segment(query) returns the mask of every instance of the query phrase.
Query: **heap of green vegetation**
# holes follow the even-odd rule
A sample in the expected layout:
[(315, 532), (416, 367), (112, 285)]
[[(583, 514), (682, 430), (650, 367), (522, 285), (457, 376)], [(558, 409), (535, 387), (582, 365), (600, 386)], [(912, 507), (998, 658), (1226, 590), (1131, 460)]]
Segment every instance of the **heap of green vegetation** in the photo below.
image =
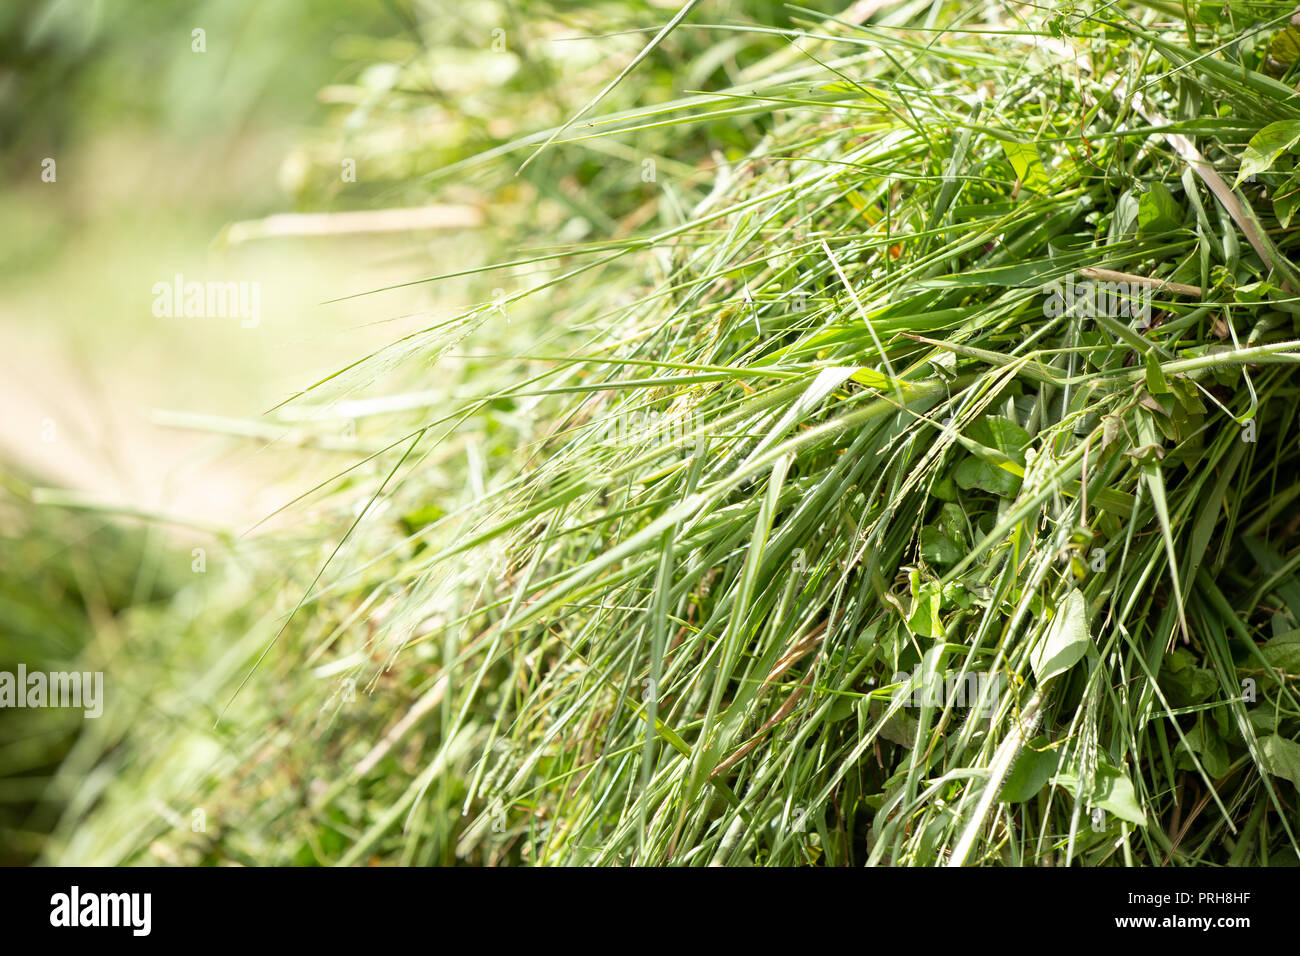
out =
[[(423, 177), (429, 185), (510, 188), (516, 170), (548, 169), (553, 202), (581, 225), (549, 237), (522, 221), (518, 254), (482, 278), (483, 305), (367, 359), (301, 397), (323, 402), (408, 361), (407, 377), (431, 381), (449, 356), (471, 352), (460, 390), (369, 406), (385, 452), (364, 463), (364, 496), (275, 615), (273, 663), (286, 708), (261, 703), (226, 741), (241, 770), (171, 794), (212, 809), (206, 835), (139, 826), (110, 850), (85, 851), (117, 819), (100, 810), (72, 822), (85, 858), (330, 863), (1243, 865), (1300, 863), (1300, 705), (1292, 682), (1300, 669), (1300, 281), (1289, 224), (1300, 199), (1300, 61), (1292, 4), (1065, 3), (1054, 6), (926, 2), (855, 4), (846, 20), (794, 11), (792, 28), (711, 22), (689, 2), (667, 32), (639, 36), (649, 53), (569, 119)], [(637, 73), (681, 42), (698, 57), (731, 40), (719, 92), (637, 100)], [(583, 191), (611, 171), (611, 157), (654, 172), (654, 189)], [(322, 678), (354, 677), (360, 703), (308, 684), (292, 655)], [(709, 142), (720, 125), (745, 140), (743, 151)], [(400, 117), (411, 93), (395, 89), (387, 102)]]

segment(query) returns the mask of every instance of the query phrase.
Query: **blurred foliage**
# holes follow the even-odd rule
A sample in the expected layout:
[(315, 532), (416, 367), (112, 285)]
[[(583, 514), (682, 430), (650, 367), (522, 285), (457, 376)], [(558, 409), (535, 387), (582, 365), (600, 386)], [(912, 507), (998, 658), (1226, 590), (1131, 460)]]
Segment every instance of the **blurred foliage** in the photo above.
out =
[[(102, 670), (110, 645), (93, 641), (96, 634), (110, 635), (120, 615), (132, 608), (146, 608), (169, 601), (182, 583), (175, 564), (163, 563), (164, 548), (161, 530), (122, 526), (104, 517), (30, 506), (27, 484), (11, 473), (0, 488), (0, 671), (14, 674), (21, 663), (30, 672)], [(0, 713), (0, 865), (15, 865), (35, 859), (44, 838), (64, 810), (64, 804), (47, 800), (47, 780), (70, 752), (85, 724), (80, 711), (54, 708), (35, 710), (5, 708)]]
[[(0, 6), (0, 140), (6, 143), (6, 162), (15, 163), (63, 151), (92, 135), (110, 133), (121, 124), (146, 125), (154, 135), (180, 138), (238, 134), (244, 123), (310, 122), (314, 93), (339, 65), (331, 49), (337, 38), (350, 32), (394, 28), (394, 10), (386, 5), (345, 0), (278, 0), (274, 3), (232, 3), (221, 0), (20, 0)], [(204, 30), (205, 53), (194, 53), (193, 30)]]

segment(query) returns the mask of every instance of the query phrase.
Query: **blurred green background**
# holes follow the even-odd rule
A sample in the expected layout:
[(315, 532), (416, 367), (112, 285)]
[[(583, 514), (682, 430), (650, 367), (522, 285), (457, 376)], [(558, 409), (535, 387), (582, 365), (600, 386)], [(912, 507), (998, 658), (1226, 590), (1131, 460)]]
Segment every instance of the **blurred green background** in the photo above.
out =
[[(0, 223), (0, 397), (6, 409), (0, 434), (5, 477), (0, 516), (0, 669), (98, 667), (123, 644), (111, 639), (128, 608), (166, 608), (183, 587), (196, 587), (183, 544), (208, 544), (193, 528), (122, 521), (121, 510), (172, 511), (197, 523), (237, 525), (277, 496), (275, 481), (286, 469), (242, 448), (215, 446), (209, 437), (156, 426), (159, 408), (239, 416), (256, 414), (304, 370), (338, 361), (355, 316), (321, 315), (315, 305), (330, 267), (318, 249), (219, 250), (212, 243), (224, 225), (308, 201), (286, 192), (279, 173), (286, 155), (319, 128), (327, 112), (316, 91), (349, 71), (336, 46), (349, 38), (397, 30), (392, 8), (366, 3), (185, 3), (124, 0), (23, 1), (0, 8)], [(67, 794), (51, 800), (51, 777), (85, 728), (78, 711), (0, 711), (0, 864), (32, 860), (65, 807)], [(254, 331), (218, 319), (193, 325), (153, 318), (151, 285), (180, 270), (199, 280), (229, 276), (266, 282), (265, 325)], [(57, 486), (83, 497), (95, 511), (33, 505), (32, 486)], [(195, 28), (204, 29), (205, 53), (194, 52)], [(41, 178), (53, 159), (53, 183)]]
[[(330, 862), (342, 840), (383, 813), (366, 800), (403, 790), (437, 741), (435, 729), (379, 764), (368, 784), (316, 815), (301, 810), (339, 760), (363, 753), (426, 688), (433, 658), (420, 652), (407, 670), (381, 673), (346, 719), (338, 718), (334, 679), (344, 665), (364, 659), (369, 577), (339, 575), (329, 598), (297, 619), (229, 712), (230, 695), (278, 629), (390, 462), (362, 463), (330, 488), (342, 495), (296, 499), (392, 439), (391, 426), (329, 404), (394, 393), (418, 396), (408, 421), (527, 367), (526, 352), (557, 352), (565, 311), (593, 302), (597, 313), (619, 303), (608, 269), (512, 309), (507, 319), (386, 358), (385, 344), (416, 340), (537, 271), (456, 275), (552, 246), (616, 239), (672, 222), (710, 190), (718, 161), (740, 158), (761, 137), (763, 120), (724, 116), (691, 130), (644, 130), (633, 145), (607, 138), (551, 150), (516, 176), (525, 152), (509, 144), (565, 121), (628, 64), (678, 4), (252, 0), (23, 0), (0, 7), (0, 465), (0, 668), (105, 670), (109, 708), (98, 722), (64, 711), (0, 711), (0, 862)], [(523, 410), (499, 403), (472, 418), (427, 461), (398, 511), (349, 543), (353, 556), (380, 555), (523, 447)], [(611, 113), (729, 84), (785, 42), (776, 35), (679, 30), (600, 106)], [(152, 287), (180, 273), (188, 280), (260, 282), (261, 319), (252, 329), (231, 318), (155, 318)], [(404, 862), (453, 860), (459, 775), (472, 771), (471, 747), (439, 786), (445, 812), (418, 855), (398, 838), (387, 848)], [(792, 21), (781, 3), (714, 3), (707, 20), (782, 26)], [(393, 210), (392, 231), (363, 233), (336, 217), (319, 236), (320, 220), (268, 220), (269, 215)], [(377, 349), (380, 355), (310, 395), (301, 415), (268, 411)], [(202, 799), (213, 824), (191, 833), (188, 813)], [(251, 542), (238, 534), (269, 515), (268, 535)]]

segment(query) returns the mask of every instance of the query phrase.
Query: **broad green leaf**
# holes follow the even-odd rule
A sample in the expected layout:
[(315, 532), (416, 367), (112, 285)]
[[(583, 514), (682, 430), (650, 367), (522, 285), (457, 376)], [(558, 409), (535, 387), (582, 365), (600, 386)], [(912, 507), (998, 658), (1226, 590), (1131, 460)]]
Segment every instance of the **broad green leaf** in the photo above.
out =
[(1179, 767), (1183, 769), (1194, 770), (1195, 765), (1185, 750), (1190, 750), (1198, 755), (1207, 774), (1214, 778), (1218, 778), (1227, 772), (1230, 766), (1230, 759), (1226, 745), (1215, 729), (1212, 721), (1206, 720), (1203, 713), (1194, 728), (1185, 733), (1186, 749), (1179, 740)]
[(1118, 240), (1128, 236), (1134, 232), (1139, 225), (1140, 206), (1139, 199), (1134, 195), (1132, 190), (1125, 190), (1116, 201), (1111, 223), (1110, 234), (1112, 240)]
[(1280, 671), (1293, 675), (1300, 674), (1300, 629), (1276, 636), (1260, 647), (1261, 654), (1270, 666)]
[(1124, 453), (1134, 459), (1135, 463), (1146, 466), (1157, 464), (1164, 459), (1166, 453), (1163, 445), (1159, 443), (1151, 443), (1129, 449)]
[(1041, 791), (1057, 771), (1059, 763), (1059, 752), (1048, 746), (1049, 742), (1045, 736), (1039, 736), (1027, 742), (1025, 747), (1010, 770), (998, 796), (999, 801), (1011, 803), (1025, 802)]
[(857, 701), (853, 697), (846, 695), (839, 695), (827, 711), (825, 719), (829, 722), (836, 722), (847, 718), (855, 714)]
[(921, 555), (929, 562), (944, 566), (954, 564), (965, 554), (960, 544), (937, 527), (930, 525), (922, 528), (919, 537), (919, 547)]
[(1147, 234), (1167, 232), (1180, 227), (1183, 217), (1183, 211), (1168, 188), (1162, 182), (1153, 182), (1147, 192), (1139, 198), (1139, 225), (1142, 232)]
[(1266, 172), (1271, 168), (1281, 154), (1293, 148), (1300, 140), (1300, 120), (1286, 120), (1269, 124), (1262, 129), (1251, 139), (1243, 156), (1239, 173), (1236, 182), (1236, 186), (1253, 175)]
[(908, 626), (914, 633), (928, 637), (941, 637), (945, 633), (940, 616), (942, 597), (940, 586), (934, 582), (921, 583), (919, 573), (913, 570), (909, 576), (913, 599), (907, 622)]
[(1211, 671), (1198, 667), (1192, 654), (1184, 648), (1178, 648), (1164, 655), (1158, 678), (1159, 685), (1173, 707), (1185, 707), (1204, 702), (1211, 697), (1219, 683)]
[(1261, 739), (1259, 744), (1264, 767), (1270, 774), (1284, 778), (1292, 782), (1296, 787), (1300, 789), (1300, 743), (1275, 734)]
[(1034, 649), (1030, 662), (1036, 677), (1040, 684), (1070, 668), (1082, 658), (1091, 642), (1088, 626), (1086, 599), (1077, 588), (1072, 590), (1057, 611), (1045, 637)]
[(1138, 801), (1134, 786), (1126, 774), (1106, 762), (1099, 762), (1093, 778), (1091, 794), (1086, 797), (1080, 795), (1078, 778), (1073, 772), (1059, 773), (1053, 782), (1094, 808), (1100, 808), (1138, 826), (1146, 826), (1145, 815)]
[(1023, 187), (1036, 192), (1042, 193), (1046, 191), (1050, 181), (1037, 147), (1036, 143), (1025, 143), (1002, 139), (1001, 144), (1007, 157)]
[(1258, 736), (1262, 737), (1276, 733), (1280, 717), (1279, 712), (1266, 708), (1253, 708), (1248, 711), (1248, 721)]
[(954, 502), (958, 501), (960, 497), (960, 493), (953, 479), (950, 475), (945, 475), (931, 486), (930, 493), (935, 497), (946, 502)]
[(965, 490), (976, 489), (1006, 497), (1014, 497), (1022, 481), (996, 465), (973, 456), (962, 461), (958, 466), (954, 474), (957, 485)]
[(1288, 227), (1296, 211), (1300, 206), (1300, 182), (1294, 177), (1274, 194), (1273, 203), (1274, 214), (1283, 228)]
[(903, 384), (885, 374), (864, 367), (859, 369), (849, 376), (851, 380), (868, 387), (876, 388), (882, 390), (893, 389)]
[(1125, 519), (1131, 515), (1136, 502), (1133, 496), (1117, 489), (1105, 488), (1098, 492), (1093, 499), (1096, 508), (1113, 513)]
[(1170, 394), (1171, 390), (1168, 384), (1155, 351), (1147, 352), (1146, 361), (1146, 383), (1149, 390), (1155, 395)]
[(1284, 66), (1291, 66), (1300, 56), (1300, 30), (1294, 25), (1288, 25), (1274, 35), (1269, 46), (1269, 56)]
[(1207, 409), (1195, 385), (1186, 379), (1176, 377), (1168, 381), (1169, 387), (1176, 396), (1181, 407), (1191, 414), (1205, 414)]
[(971, 424), (964, 437), (972, 444), (962, 443), (972, 451), (972, 456), (959, 464), (954, 475), (957, 485), (965, 490), (975, 488), (1006, 497), (1012, 497), (1018, 492), (1023, 480), (1024, 451), (1031, 441), (1027, 432), (1016, 423), (1005, 417), (988, 415)]
[(972, 423), (967, 432), (969, 437), (987, 447), (999, 451), (1023, 464), (1024, 449), (1030, 444), (1031, 436), (1018, 424), (1005, 416), (986, 415)]
[(1197, 5), (1197, 19), (1202, 23), (1212, 27), (1219, 27), (1227, 18), (1224, 12), (1230, 10), (1222, 0), (1202, 0)]

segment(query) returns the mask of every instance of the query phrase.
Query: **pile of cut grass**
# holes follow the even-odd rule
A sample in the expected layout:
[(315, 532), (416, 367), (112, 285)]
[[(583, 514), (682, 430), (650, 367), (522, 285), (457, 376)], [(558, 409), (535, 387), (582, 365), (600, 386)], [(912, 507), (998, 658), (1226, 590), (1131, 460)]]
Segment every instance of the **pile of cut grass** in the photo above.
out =
[[(454, 169), (489, 182), (536, 154), (535, 164), (649, 147), (647, 158), (703, 154), (698, 132), (725, 117), (753, 134), (707, 181), (665, 182), (650, 224), (514, 257), (506, 308), (544, 310), (560, 330), (514, 352), (489, 387), (444, 413), (398, 422), (374, 499), (402, 517), (403, 534), (369, 549), (348, 548), (338, 583), (311, 596), (301, 614), (334, 607), (302, 637), (313, 656), (385, 647), (384, 670), (411, 693), (382, 721), (353, 726), (333, 779), (255, 808), (264, 845), (318, 826), (330, 835), (317, 860), (557, 864), (1298, 864), (1300, 610), (1300, 344), (1290, 216), (1300, 117), (1291, 4), (1137, 4), (877, 4), (866, 24), (808, 16), (801, 36), (752, 63), (729, 89), (581, 119)], [(483, 472), (454, 503), (426, 463), (457, 436), (525, 409), (537, 423), (519, 453)], [(257, 758), (267, 768), (290, 752), (325, 776), (291, 731), (311, 723), (297, 711)], [(687, 14), (668, 39), (734, 31)], [(462, 318), (482, 336), (504, 321), (487, 305)], [(209, 799), (243, 805), (238, 789), (213, 781)]]

